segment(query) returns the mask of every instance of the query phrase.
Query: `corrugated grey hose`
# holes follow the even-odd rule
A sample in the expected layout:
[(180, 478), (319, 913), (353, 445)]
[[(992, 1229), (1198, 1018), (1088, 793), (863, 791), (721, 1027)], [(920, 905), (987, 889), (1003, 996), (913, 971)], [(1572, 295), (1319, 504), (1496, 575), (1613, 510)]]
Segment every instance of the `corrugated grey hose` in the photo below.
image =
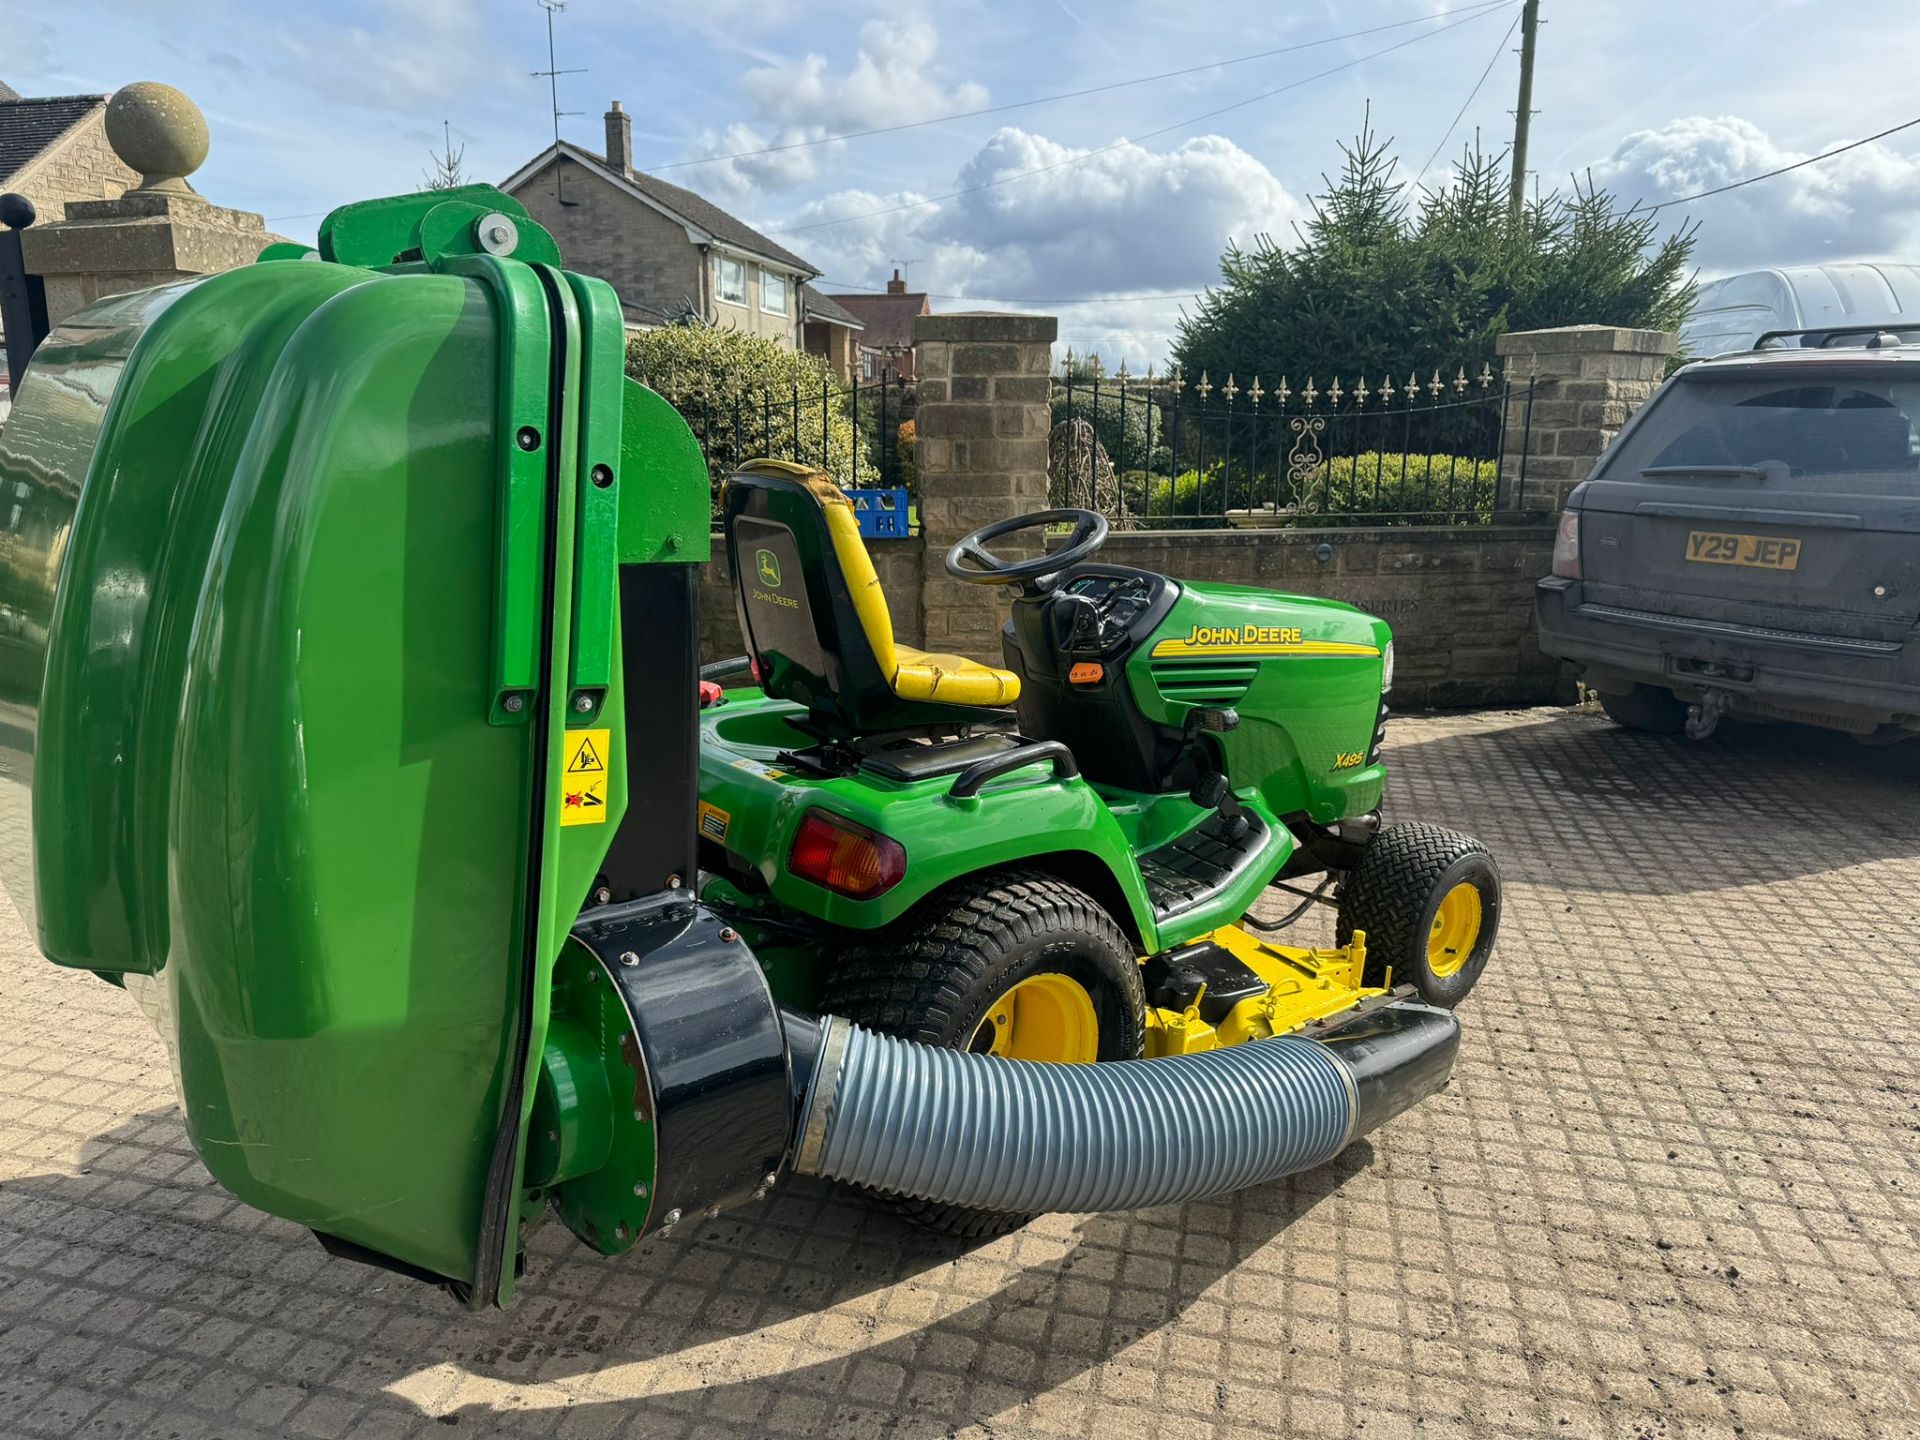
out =
[(1459, 1038), (1451, 1013), (1404, 1003), (1385, 1007), (1348, 1037), (1350, 1048), (1298, 1036), (1277, 1037), (1197, 1055), (1088, 1065), (1039, 1064), (955, 1051), (877, 1034), (838, 1018), (788, 1024), (821, 1026), (793, 1048), (812, 1064), (797, 1116), (795, 1170), (920, 1199), (1012, 1212), (1084, 1212), (1148, 1208), (1212, 1196), (1310, 1169), (1334, 1157), (1353, 1139), (1445, 1083)]

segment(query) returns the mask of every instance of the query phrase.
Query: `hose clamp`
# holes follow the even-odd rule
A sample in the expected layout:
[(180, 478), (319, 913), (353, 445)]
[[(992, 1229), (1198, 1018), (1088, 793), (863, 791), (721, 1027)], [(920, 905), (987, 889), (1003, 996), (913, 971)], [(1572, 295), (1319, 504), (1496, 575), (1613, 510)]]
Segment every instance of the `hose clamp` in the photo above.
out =
[(853, 1025), (840, 1017), (829, 1015), (822, 1017), (823, 1037), (813, 1075), (809, 1083), (792, 1168), (799, 1174), (816, 1174), (824, 1150), (827, 1126)]

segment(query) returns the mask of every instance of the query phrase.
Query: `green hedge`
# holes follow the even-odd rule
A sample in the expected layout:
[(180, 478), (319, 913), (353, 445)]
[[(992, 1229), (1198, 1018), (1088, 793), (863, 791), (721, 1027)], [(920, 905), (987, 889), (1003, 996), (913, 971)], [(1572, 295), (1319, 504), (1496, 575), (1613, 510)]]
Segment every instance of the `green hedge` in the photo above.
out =
[[(627, 373), (659, 393), (681, 412), (702, 444), (715, 485), (745, 460), (766, 457), (819, 465), (844, 486), (852, 483), (857, 439), (847, 394), (814, 356), (783, 350), (770, 340), (741, 331), (713, 326), (673, 326), (637, 332), (628, 339)], [(861, 455), (864, 481), (869, 459)]]
[(1499, 466), (1496, 461), (1441, 455), (1363, 452), (1357, 456), (1337, 456), (1312, 470), (1295, 495), (1296, 524), (1320, 527), (1345, 523), (1348, 516), (1365, 515), (1376, 523), (1431, 525), (1487, 523), (1494, 503)]
[(1299, 480), (1256, 477), (1216, 461), (1202, 472), (1190, 468), (1171, 478), (1156, 476), (1147, 481), (1144, 515), (1171, 528), (1222, 528), (1230, 524), (1227, 512), (1272, 504), (1277, 488), (1288, 525), (1306, 528), (1326, 528), (1356, 523), (1426, 525), (1488, 523), (1496, 492), (1498, 465), (1495, 461), (1440, 455), (1363, 452), (1356, 456), (1336, 456), (1318, 465)]

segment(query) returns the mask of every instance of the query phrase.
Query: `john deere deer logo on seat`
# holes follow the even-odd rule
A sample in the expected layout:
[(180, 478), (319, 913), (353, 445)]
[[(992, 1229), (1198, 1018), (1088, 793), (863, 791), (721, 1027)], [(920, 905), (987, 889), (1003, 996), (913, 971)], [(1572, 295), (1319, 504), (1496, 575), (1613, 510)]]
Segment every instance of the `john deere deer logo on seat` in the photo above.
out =
[(781, 572), (777, 556), (769, 549), (761, 548), (756, 551), (756, 566), (759, 577), (768, 587), (779, 588), (781, 584)]

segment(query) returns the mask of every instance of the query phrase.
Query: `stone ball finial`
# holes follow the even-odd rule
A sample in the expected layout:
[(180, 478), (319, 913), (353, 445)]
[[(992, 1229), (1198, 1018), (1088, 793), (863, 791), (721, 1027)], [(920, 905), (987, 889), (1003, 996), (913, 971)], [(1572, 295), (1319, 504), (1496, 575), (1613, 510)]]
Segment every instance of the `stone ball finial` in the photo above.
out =
[(206, 119), (197, 105), (180, 90), (160, 82), (144, 81), (124, 85), (111, 96), (106, 109), (105, 126), (109, 142), (119, 158), (143, 177), (139, 190), (190, 193), (184, 178), (205, 162), (210, 142)]

